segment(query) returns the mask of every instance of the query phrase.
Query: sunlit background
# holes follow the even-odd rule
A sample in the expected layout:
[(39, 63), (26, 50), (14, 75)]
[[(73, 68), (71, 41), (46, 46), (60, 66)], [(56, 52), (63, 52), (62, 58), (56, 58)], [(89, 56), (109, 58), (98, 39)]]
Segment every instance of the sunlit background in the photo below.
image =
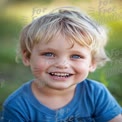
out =
[(108, 27), (109, 31), (109, 42), (106, 48), (107, 52), (111, 59), (111, 62), (107, 63), (107, 64), (104, 68), (99, 69), (94, 73), (89, 75), (89, 77), (105, 84), (111, 92), (116, 98), (122, 107), (122, 51), (122, 1), (120, 0), (1, 0), (0, 3), (0, 110), (2, 109), (2, 105), (3, 101), (7, 98), (7, 96), (24, 83), (33, 78), (33, 76), (32, 76), (29, 68), (23, 66), (22, 62), (17, 63), (15, 60), (18, 41), (19, 39), (19, 34), (21, 30), (24, 26), (38, 17), (50, 12), (50, 11), (59, 7), (69, 6), (73, 6), (78, 7), (91, 16), (96, 19), (97, 22), (104, 25)]

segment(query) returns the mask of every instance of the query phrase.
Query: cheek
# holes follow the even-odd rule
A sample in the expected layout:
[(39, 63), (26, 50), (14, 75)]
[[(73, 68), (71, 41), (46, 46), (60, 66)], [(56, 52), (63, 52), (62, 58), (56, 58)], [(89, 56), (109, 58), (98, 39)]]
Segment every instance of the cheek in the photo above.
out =
[(82, 81), (86, 78), (87, 78), (89, 71), (89, 70), (88, 66), (84, 65), (77, 65), (76, 69), (75, 70), (76, 74), (75, 77), (75, 81), (81, 82)]
[(34, 63), (31, 65), (31, 69), (34, 76), (40, 76), (46, 69), (48, 67), (46, 63), (41, 61)]
[(44, 69), (44, 67), (33, 67), (32, 70), (33, 75), (35, 76), (39, 76), (43, 73)]
[(75, 64), (75, 68), (76, 72), (80, 74), (80, 73), (84, 73), (88, 71), (89, 71), (89, 65), (85, 63), (77, 63), (79, 64)]

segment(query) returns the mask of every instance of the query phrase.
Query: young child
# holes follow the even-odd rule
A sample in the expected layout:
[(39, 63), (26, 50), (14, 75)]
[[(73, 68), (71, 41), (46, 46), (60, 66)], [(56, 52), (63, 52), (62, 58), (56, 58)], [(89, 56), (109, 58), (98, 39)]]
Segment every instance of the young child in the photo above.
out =
[(122, 110), (117, 102), (104, 85), (99, 82), (89, 79), (87, 79), (89, 72), (94, 72), (96, 68), (104, 65), (109, 59), (106, 54), (104, 49), (107, 42), (106, 30), (95, 22), (89, 17), (81, 12), (77, 10), (66, 8), (60, 8), (54, 11), (39, 18), (35, 20), (24, 28), (21, 34), (20, 39), (20, 46), (22, 58), (24, 65), (30, 67), (33, 75), (35, 79), (32, 80), (26, 83), (17, 90), (11, 95), (7, 99), (4, 103), (3, 108), (3, 112), (2, 121), (5, 122), (122, 122), (122, 115), (121, 117)]

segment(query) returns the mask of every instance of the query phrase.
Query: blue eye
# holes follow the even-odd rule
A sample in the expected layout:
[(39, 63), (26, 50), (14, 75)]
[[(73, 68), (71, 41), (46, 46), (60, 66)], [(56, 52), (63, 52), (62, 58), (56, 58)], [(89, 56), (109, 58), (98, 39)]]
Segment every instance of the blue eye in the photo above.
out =
[(82, 57), (79, 55), (72, 55), (71, 58), (76, 59), (80, 59)]
[(47, 52), (42, 54), (44, 56), (50, 57), (54, 57), (55, 55), (54, 54), (50, 52)]

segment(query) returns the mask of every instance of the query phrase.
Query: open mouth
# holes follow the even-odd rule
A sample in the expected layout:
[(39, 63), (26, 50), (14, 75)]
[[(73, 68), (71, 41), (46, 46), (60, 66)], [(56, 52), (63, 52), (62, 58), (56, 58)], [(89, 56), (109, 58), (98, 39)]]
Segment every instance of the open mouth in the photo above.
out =
[(72, 76), (74, 74), (68, 73), (64, 73), (54, 72), (52, 73), (48, 73), (52, 76), (62, 77), (66, 77), (65, 78)]

